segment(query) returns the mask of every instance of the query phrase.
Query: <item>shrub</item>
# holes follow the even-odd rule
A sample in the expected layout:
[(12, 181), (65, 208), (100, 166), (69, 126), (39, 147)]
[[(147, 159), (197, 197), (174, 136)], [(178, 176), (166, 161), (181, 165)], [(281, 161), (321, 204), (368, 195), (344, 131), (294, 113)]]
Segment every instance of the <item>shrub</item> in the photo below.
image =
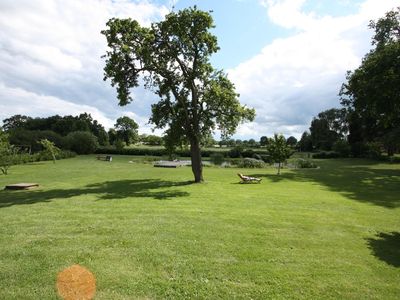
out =
[(333, 146), (333, 151), (339, 153), (340, 156), (343, 157), (349, 157), (349, 156), (351, 152), (351, 148), (348, 142), (343, 140), (339, 140), (335, 142)]
[(115, 142), (115, 148), (120, 151), (124, 149), (126, 145), (126, 144), (123, 140), (119, 139), (118, 138)]
[(300, 159), (302, 158), (298, 159), (295, 163), (296, 167), (299, 168), (317, 168), (317, 165), (313, 162), (307, 159)]
[(217, 153), (212, 153), (210, 156), (210, 160), (213, 164), (218, 165), (222, 165), (222, 164), (224, 161), (224, 155), (221, 153), (219, 153), (215, 152)]
[(367, 157), (373, 159), (379, 159), (382, 155), (382, 148), (380, 143), (375, 142), (371, 142), (366, 144), (367, 149), (366, 154)]
[(256, 154), (255, 153), (252, 149), (248, 149), (242, 152), (242, 157), (247, 158), (254, 158), (252, 157)]
[(65, 145), (65, 138), (58, 134), (50, 130), (32, 130), (18, 129), (10, 132), (10, 136), (9, 139), (11, 144), (17, 146), (26, 145), (31, 147), (31, 152), (36, 152), (41, 151), (44, 147), (40, 144), (40, 140), (46, 139), (54, 143), (56, 147), (63, 148)]
[(68, 134), (66, 138), (68, 147), (68, 149), (73, 151), (77, 153), (78, 154), (87, 154), (94, 153), (98, 147), (98, 144), (97, 137), (92, 134), (92, 133), (85, 131), (76, 131)]
[(340, 156), (340, 154), (336, 152), (332, 151), (323, 151), (313, 154), (313, 158), (322, 159), (339, 158)]
[(244, 150), (243, 147), (239, 146), (237, 146), (233, 148), (229, 151), (229, 154), (228, 154), (230, 158), (237, 158), (241, 157), (243, 150)]
[(265, 167), (265, 163), (261, 160), (259, 160), (252, 158), (244, 158), (238, 163), (238, 167), (243, 168), (261, 168)]

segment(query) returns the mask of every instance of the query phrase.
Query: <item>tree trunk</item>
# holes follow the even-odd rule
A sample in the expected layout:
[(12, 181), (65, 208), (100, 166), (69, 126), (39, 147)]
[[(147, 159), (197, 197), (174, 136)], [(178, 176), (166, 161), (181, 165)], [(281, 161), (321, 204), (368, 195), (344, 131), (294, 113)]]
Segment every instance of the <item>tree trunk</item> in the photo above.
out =
[(191, 150), (190, 148), (191, 154), (191, 159), (192, 171), (194, 175), (195, 183), (198, 183), (203, 182), (202, 165), (201, 153), (200, 144), (198, 138), (193, 138), (191, 141)]
[(280, 161), (278, 164), (278, 173), (276, 174), (280, 175), (281, 163)]

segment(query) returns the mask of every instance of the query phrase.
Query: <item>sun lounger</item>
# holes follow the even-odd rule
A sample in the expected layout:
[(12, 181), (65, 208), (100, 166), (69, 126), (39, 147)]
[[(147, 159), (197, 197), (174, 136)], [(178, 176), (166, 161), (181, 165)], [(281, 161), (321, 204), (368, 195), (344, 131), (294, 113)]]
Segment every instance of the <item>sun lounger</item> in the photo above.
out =
[(254, 177), (246, 176), (240, 173), (238, 173), (239, 178), (240, 176), (241, 182), (239, 183), (260, 183), (262, 179)]

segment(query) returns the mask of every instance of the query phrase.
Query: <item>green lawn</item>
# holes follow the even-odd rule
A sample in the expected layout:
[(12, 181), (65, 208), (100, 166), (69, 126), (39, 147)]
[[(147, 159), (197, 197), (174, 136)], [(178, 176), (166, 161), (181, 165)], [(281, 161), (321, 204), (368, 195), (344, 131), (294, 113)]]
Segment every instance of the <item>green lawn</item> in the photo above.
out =
[(97, 278), (96, 299), (205, 299), (400, 299), (400, 165), (381, 164), (362, 160), (337, 160), (317, 161), (321, 168), (316, 170), (283, 170), (281, 177), (272, 169), (240, 170), (243, 174), (263, 177), (262, 183), (250, 185), (238, 184), (237, 169), (205, 168), (206, 184), (191, 184), (192, 175), (189, 167), (174, 169), (153, 168), (151, 164), (129, 163), (130, 157), (115, 157), (112, 163), (95, 160), (94, 156), (83, 156), (55, 163), (45, 162), (11, 167), (9, 176), (0, 176), (0, 187), (10, 183), (23, 182), (39, 182), (40, 189), (28, 191), (0, 191), (0, 299), (57, 299), (55, 284), (57, 273), (69, 266), (77, 263), (91, 270)]

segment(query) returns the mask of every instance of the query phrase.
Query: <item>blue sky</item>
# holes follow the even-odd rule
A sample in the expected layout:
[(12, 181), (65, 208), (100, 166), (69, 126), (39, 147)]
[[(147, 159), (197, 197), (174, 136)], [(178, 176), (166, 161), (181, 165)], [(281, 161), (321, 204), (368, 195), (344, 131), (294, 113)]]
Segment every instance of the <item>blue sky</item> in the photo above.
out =
[(323, 110), (339, 106), (338, 92), (345, 78), (346, 71), (356, 68), (370, 48), (371, 31), (367, 27), (369, 20), (382, 17), (385, 12), (398, 6), (398, 0), (213, 0), (84, 0), (18, 0), (1, 0), (0, 5), (0, 120), (15, 114), (23, 114), (35, 117), (42, 117), (56, 114), (63, 115), (89, 112), (107, 128), (112, 127), (117, 118), (124, 115), (134, 118), (140, 125), (140, 133), (151, 133), (151, 127), (148, 123), (151, 104), (158, 100), (155, 96), (142, 88), (132, 90), (135, 100), (131, 105), (121, 107), (117, 106), (116, 93), (109, 83), (102, 80), (104, 60), (100, 58), (106, 49), (105, 39), (100, 33), (110, 17), (132, 17), (145, 26), (161, 20), (174, 7), (174, 11), (194, 5), (203, 10), (212, 11), (216, 27), (213, 31), (217, 37), (221, 50), (211, 58), (216, 68), (225, 70), (240, 94), (240, 102), (256, 109), (257, 116), (254, 122), (240, 125), (234, 138), (258, 138), (263, 135), (271, 136), (274, 132), (298, 137), (308, 128), (313, 117)]

